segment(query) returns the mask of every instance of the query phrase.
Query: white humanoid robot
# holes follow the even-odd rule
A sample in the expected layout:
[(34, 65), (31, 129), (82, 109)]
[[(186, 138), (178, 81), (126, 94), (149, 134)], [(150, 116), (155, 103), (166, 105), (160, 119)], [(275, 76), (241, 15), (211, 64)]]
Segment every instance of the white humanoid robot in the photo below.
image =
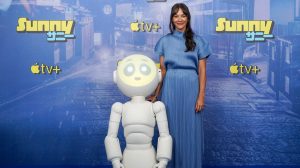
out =
[[(114, 73), (114, 81), (118, 87), (126, 96), (131, 97), (131, 100), (124, 104), (117, 102), (113, 104), (111, 112), (108, 130), (108, 133), (105, 139), (105, 146), (108, 160), (112, 161), (113, 168), (165, 168), (171, 158), (172, 152), (172, 138), (169, 133), (167, 117), (164, 104), (159, 101), (152, 103), (145, 100), (145, 97), (149, 95), (154, 91), (161, 79), (161, 73), (154, 62), (149, 58), (145, 56), (136, 54), (128, 56), (121, 61), (119, 61), (117, 69)], [(122, 155), (119, 141), (117, 135), (121, 118), (124, 129), (124, 134), (126, 141), (126, 147)], [(157, 147), (157, 154), (152, 144), (152, 139), (156, 122), (159, 130), (159, 135)]]

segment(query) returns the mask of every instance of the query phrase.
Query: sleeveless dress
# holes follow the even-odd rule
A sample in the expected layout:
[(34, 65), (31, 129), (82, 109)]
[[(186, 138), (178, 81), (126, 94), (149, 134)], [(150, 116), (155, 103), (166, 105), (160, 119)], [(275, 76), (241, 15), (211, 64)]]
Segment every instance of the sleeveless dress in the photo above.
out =
[(172, 160), (169, 162), (168, 167), (173, 168), (202, 168), (202, 159), (204, 146), (203, 127), (203, 112), (197, 113), (195, 111), (195, 104), (197, 99), (199, 87), (198, 72), (198, 63), (200, 59), (206, 59), (211, 54), (211, 50), (207, 41), (197, 35), (194, 35), (194, 41), (197, 43), (194, 51), (185, 52), (186, 48), (185, 44), (185, 40), (183, 32), (175, 31), (172, 34), (170, 33), (160, 38), (155, 47), (155, 54), (164, 57), (164, 64), (167, 71), (163, 83), (161, 94), (161, 101), (165, 104), (166, 108), (169, 125), (170, 133), (173, 138), (173, 151)]

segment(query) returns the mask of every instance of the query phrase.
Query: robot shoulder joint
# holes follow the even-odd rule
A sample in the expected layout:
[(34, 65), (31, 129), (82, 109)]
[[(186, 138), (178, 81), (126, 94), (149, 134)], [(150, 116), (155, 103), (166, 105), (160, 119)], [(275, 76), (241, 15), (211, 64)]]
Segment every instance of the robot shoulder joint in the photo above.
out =
[(165, 111), (165, 105), (160, 101), (156, 101), (153, 105), (153, 109), (154, 113), (158, 113), (162, 111)]
[(113, 104), (112, 107), (112, 111), (119, 113), (122, 113), (123, 109), (123, 104), (119, 102), (117, 102)]

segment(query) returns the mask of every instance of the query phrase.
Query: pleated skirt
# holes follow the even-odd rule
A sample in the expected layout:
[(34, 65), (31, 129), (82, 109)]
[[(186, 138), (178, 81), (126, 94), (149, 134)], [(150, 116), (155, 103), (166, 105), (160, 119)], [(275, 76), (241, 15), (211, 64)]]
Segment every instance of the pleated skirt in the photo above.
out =
[(196, 71), (191, 69), (168, 69), (163, 83), (161, 99), (164, 104), (165, 104), (166, 108), (170, 132), (173, 139), (173, 150), (172, 159), (167, 166), (170, 168), (202, 168), (202, 158), (204, 150), (203, 116), (203, 112), (197, 113), (195, 111), (195, 104), (197, 99), (199, 87), (199, 83), (198, 76)]

